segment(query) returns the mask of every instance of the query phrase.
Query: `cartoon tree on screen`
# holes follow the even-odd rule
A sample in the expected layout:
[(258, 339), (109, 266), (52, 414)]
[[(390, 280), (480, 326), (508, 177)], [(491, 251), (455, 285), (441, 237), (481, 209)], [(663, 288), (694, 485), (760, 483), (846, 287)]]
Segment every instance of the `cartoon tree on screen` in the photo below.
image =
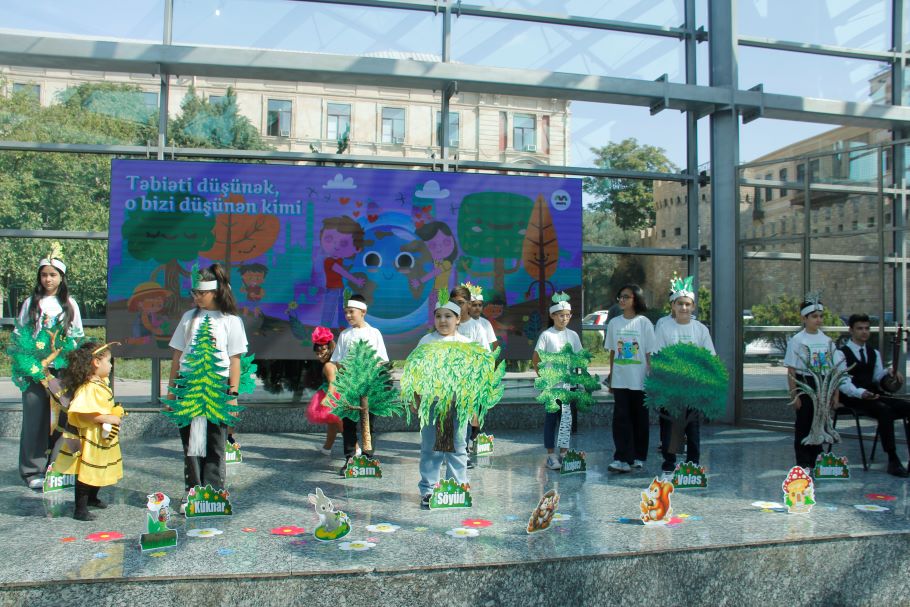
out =
[(557, 270), (559, 258), (559, 247), (557, 235), (552, 219), (548, 202), (543, 196), (539, 194), (534, 205), (525, 235), (522, 251), (522, 258), (525, 270), (534, 279), (529, 285), (524, 297), (530, 298), (533, 288), (537, 287), (538, 305), (538, 311), (542, 318), (546, 318), (548, 307), (548, 286), (551, 293), (556, 291), (549, 279)]
[(448, 341), (437, 341), (418, 346), (407, 358), (400, 383), (402, 399), (410, 405), (417, 407), (421, 427), (431, 423), (435, 414), (437, 430), (434, 450), (454, 452), (454, 433), (456, 428), (467, 423), (476, 415), (481, 426), (487, 412), (500, 401), (503, 393), (502, 379), (505, 373), (505, 364), (496, 364), (500, 350), (491, 353), (476, 343)]
[[(242, 213), (225, 213), (215, 216), (214, 235), (214, 245), (209, 249), (200, 253), (205, 258), (220, 261), (229, 274), (233, 264), (249, 260), (261, 256), (275, 244), (280, 232), (280, 220), (276, 215), (270, 214), (251, 215)], [(244, 203), (244, 197), (233, 193), (224, 200), (229, 203)]]
[(535, 387), (541, 391), (536, 400), (545, 406), (548, 412), (560, 412), (562, 403), (575, 403), (580, 411), (587, 411), (595, 402), (591, 393), (599, 388), (599, 382), (596, 376), (592, 376), (587, 369), (592, 356), (590, 352), (583, 349), (578, 352), (574, 351), (571, 344), (566, 344), (561, 351), (553, 353), (538, 351), (540, 362), (538, 366), (540, 376), (535, 381)]
[(656, 410), (674, 421), (669, 449), (672, 453), (679, 447), (686, 423), (702, 415), (709, 419), (717, 418), (725, 411), (729, 376), (726, 368), (720, 358), (705, 348), (686, 343), (678, 343), (662, 349), (651, 357), (651, 371), (644, 384), (646, 395), (645, 405), (650, 409)]
[[(164, 288), (176, 295), (166, 302), (167, 313), (173, 316), (179, 313), (180, 278), (190, 274), (178, 262), (195, 260), (201, 251), (211, 248), (215, 242), (213, 231), (215, 219), (199, 213), (145, 211), (138, 209), (129, 212), (123, 225), (121, 234), (130, 255), (139, 261), (153, 259), (161, 264), (152, 274), (151, 280), (155, 280), (157, 273), (164, 271)], [(160, 192), (149, 192), (148, 198), (156, 197), (165, 200), (173, 195), (177, 207), (189, 195)]]
[(333, 406), (332, 413), (341, 418), (346, 418), (356, 421), (360, 420), (362, 429), (361, 447), (364, 452), (373, 452), (369, 414), (386, 417), (405, 412), (409, 421), (410, 415), (393, 390), (391, 377), (388, 367), (377, 355), (375, 349), (362, 339), (354, 342), (350, 350), (341, 362), (334, 385), (338, 398), (331, 394), (328, 396)]
[[(466, 195), (459, 208), (458, 221), (458, 241), (466, 256), (459, 260), (459, 269), (474, 277), (493, 276), (493, 288), (500, 293), (506, 294), (505, 275), (517, 272), (521, 267), (522, 250), (524, 242), (522, 231), (527, 229), (534, 203), (526, 196), (510, 193), (483, 192)], [(484, 272), (474, 267), (474, 258), (492, 258), (492, 269)], [(511, 259), (511, 267), (506, 268), (506, 261)]]
[(173, 410), (163, 411), (165, 415), (179, 427), (188, 426), (194, 417), (205, 416), (213, 423), (234, 426), (237, 421), (236, 414), (243, 410), (242, 406), (234, 404), (236, 397), (229, 394), (227, 377), (220, 373), (227, 367), (221, 361), (212, 330), (212, 324), (209, 316), (205, 316), (196, 332), (193, 350), (188, 353), (184, 362), (185, 368), (175, 382), (175, 387), (171, 390), (175, 396), (174, 400), (166, 399), (161, 401)]

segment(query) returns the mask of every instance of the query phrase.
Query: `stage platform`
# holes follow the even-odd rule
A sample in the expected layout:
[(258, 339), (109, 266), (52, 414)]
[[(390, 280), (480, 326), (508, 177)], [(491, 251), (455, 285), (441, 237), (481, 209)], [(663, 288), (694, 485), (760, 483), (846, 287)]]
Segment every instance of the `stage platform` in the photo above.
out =
[[(332, 459), (319, 454), (320, 434), (242, 434), (243, 463), (227, 468), (234, 517), (180, 520), (178, 548), (141, 555), (137, 540), (144, 529), (146, 494), (164, 490), (176, 504), (182, 495), (182, 466), (179, 439), (147, 437), (124, 442), (125, 480), (101, 493), (112, 505), (90, 523), (71, 519), (72, 495), (45, 497), (22, 486), (15, 469), (18, 441), (0, 438), (0, 455), (8, 463), (0, 478), (0, 604), (9, 605), (382, 605), (772, 605), (910, 605), (910, 482), (885, 475), (882, 453), (870, 471), (863, 472), (855, 440), (838, 449), (854, 463), (851, 480), (818, 482), (816, 507), (807, 516), (760, 509), (753, 501), (782, 501), (781, 484), (792, 462), (792, 434), (711, 424), (703, 429), (703, 462), (709, 470), (709, 488), (675, 492), (672, 506), (679, 522), (665, 528), (636, 525), (640, 493), (659, 471), (659, 456), (654, 452), (643, 470), (619, 476), (605, 471), (613, 450), (609, 428), (584, 428), (574, 443), (588, 454), (588, 473), (567, 475), (545, 469), (540, 431), (501, 431), (496, 434), (494, 453), (471, 472), (474, 508), (444, 511), (420, 510), (417, 489), (418, 436), (408, 431), (378, 434), (376, 445), (383, 467), (383, 479), (346, 480), (339, 477), (340, 442)], [(306, 497), (319, 486), (352, 520), (354, 529), (345, 540), (365, 540), (375, 545), (364, 551), (342, 551), (338, 543), (318, 543), (311, 534), (318, 520)], [(529, 536), (524, 527), (541, 494), (554, 487), (561, 493), (560, 520), (551, 529)], [(187, 537), (186, 530), (211, 527), (223, 532), (210, 538)], [(124, 535), (122, 539), (95, 543), (85, 538), (105, 531)], [(477, 530), (477, 537), (455, 537), (445, 533), (460, 526)], [(272, 535), (271, 529), (306, 528), (301, 536)], [(366, 529), (380, 522), (399, 527), (391, 534)], [(887, 507), (879, 513), (856, 509), (856, 504)], [(656, 426), (652, 428), (652, 453), (656, 445)]]

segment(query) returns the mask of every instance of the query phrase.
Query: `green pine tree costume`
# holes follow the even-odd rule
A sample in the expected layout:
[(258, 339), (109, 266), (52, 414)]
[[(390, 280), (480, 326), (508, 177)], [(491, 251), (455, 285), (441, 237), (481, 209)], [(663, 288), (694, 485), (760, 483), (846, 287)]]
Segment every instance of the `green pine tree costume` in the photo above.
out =
[(644, 384), (646, 395), (645, 404), (649, 409), (656, 410), (673, 420), (671, 443), (667, 448), (673, 453), (679, 447), (686, 423), (702, 415), (709, 419), (718, 418), (726, 409), (727, 391), (729, 379), (727, 369), (717, 355), (704, 348), (686, 343), (679, 343), (665, 347), (651, 357), (651, 371)]
[[(211, 423), (234, 426), (238, 419), (236, 415), (245, 408), (237, 404), (232, 404), (237, 398), (228, 393), (228, 378), (220, 373), (227, 368), (221, 361), (212, 331), (211, 317), (205, 316), (196, 332), (193, 348), (187, 355), (184, 364), (184, 368), (171, 391), (175, 396), (173, 400), (161, 399), (172, 411), (163, 411), (165, 415), (179, 427), (184, 427), (190, 424), (193, 418), (205, 415)], [(247, 378), (251, 365), (248, 360)], [(243, 378), (240, 386), (244, 385)]]
[(535, 400), (545, 406), (547, 412), (560, 412), (562, 403), (575, 404), (579, 411), (587, 411), (595, 402), (592, 392), (598, 389), (599, 385), (598, 379), (587, 371), (592, 357), (590, 352), (583, 349), (577, 352), (573, 350), (572, 345), (567, 343), (560, 351), (556, 353), (537, 351), (540, 361), (538, 366), (539, 376), (535, 382), (535, 387), (541, 391)]
[(499, 402), (503, 393), (502, 379), (505, 373), (505, 364), (495, 364), (501, 350), (491, 353), (478, 344), (453, 341), (436, 341), (418, 346), (407, 358), (401, 380), (402, 400), (417, 408), (421, 427), (431, 423), (435, 411), (437, 430), (434, 451), (454, 452), (454, 433), (456, 428), (470, 422), (473, 416), (477, 414), (479, 425), (483, 424), (486, 413)]
[(334, 385), (338, 398), (331, 394), (327, 394), (333, 406), (332, 413), (340, 418), (346, 418), (356, 421), (361, 421), (362, 432), (361, 447), (364, 452), (373, 453), (369, 414), (385, 417), (406, 413), (409, 422), (410, 414), (392, 389), (392, 380), (387, 364), (378, 357), (374, 348), (367, 341), (359, 340), (354, 342), (349, 351), (340, 364)]

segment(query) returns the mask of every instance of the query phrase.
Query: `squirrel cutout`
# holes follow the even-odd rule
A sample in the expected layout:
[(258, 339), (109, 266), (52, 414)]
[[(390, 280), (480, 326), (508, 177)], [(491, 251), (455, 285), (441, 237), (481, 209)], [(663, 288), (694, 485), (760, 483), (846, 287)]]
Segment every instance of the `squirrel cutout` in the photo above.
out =
[(530, 517), (527, 528), (527, 533), (531, 533), (542, 530), (547, 529), (550, 525), (558, 507), (560, 496), (555, 490), (551, 489), (542, 497), (538, 505)]
[(672, 513), (670, 494), (675, 490), (672, 482), (665, 482), (655, 478), (651, 483), (646, 491), (641, 494), (642, 498), (640, 506), (641, 513), (640, 517), (644, 524), (651, 524), (658, 523), (663, 524), (670, 520)]
[(317, 487), (316, 494), (309, 494), (308, 499), (309, 503), (314, 505), (315, 510), (318, 515), (320, 520), (320, 524), (314, 531), (314, 535), (317, 540), (326, 541), (333, 541), (341, 538), (347, 535), (351, 530), (350, 522), (348, 517), (344, 512), (335, 510), (332, 502), (329, 498), (325, 496), (321, 489)]

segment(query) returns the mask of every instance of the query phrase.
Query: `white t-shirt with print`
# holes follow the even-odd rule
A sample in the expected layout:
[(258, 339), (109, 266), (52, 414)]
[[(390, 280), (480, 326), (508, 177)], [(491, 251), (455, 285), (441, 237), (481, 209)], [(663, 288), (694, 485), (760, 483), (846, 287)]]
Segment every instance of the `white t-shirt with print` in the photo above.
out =
[(673, 317), (665, 316), (658, 322), (655, 331), (656, 347), (658, 351), (665, 347), (679, 343), (688, 343), (709, 350), (712, 354), (716, 354), (709, 331), (705, 325), (694, 319), (686, 324), (680, 324)]
[(647, 369), (646, 360), (646, 354), (651, 354), (655, 352), (655, 339), (653, 326), (649, 318), (638, 315), (629, 320), (623, 316), (617, 316), (609, 321), (605, 338), (605, 348), (614, 353), (611, 379), (610, 384), (612, 388), (620, 388), (638, 390), (642, 390)]
[[(38, 299), (38, 304), (40, 312), (39, 317), (44, 316), (44, 322), (45, 326), (50, 326), (58, 317), (62, 321), (64, 310), (56, 296), (46, 296)], [(68, 301), (73, 310), (73, 317), (67, 334), (74, 337), (82, 337), (84, 333), (79, 306), (73, 298), (69, 296)], [(31, 296), (22, 305), (18, 319), (21, 324), (26, 325), (31, 324), (30, 316), (31, 304)], [(36, 333), (39, 327), (34, 327)]]
[(337, 345), (331, 357), (331, 362), (339, 362), (343, 360), (352, 346), (357, 341), (365, 341), (375, 350), (378, 357), (383, 361), (388, 362), (388, 357), (383, 338), (379, 330), (365, 323), (363, 327), (350, 327), (342, 331), (338, 338)]
[(211, 319), (212, 333), (218, 353), (219, 358), (224, 368), (219, 370), (219, 375), (229, 376), (230, 357), (246, 353), (248, 344), (242, 319), (238, 316), (223, 313), (216, 310), (200, 310), (193, 309), (184, 313), (169, 343), (170, 347), (182, 352), (180, 360), (182, 370), (187, 356), (191, 352), (195, 341), (196, 332), (206, 316)]
[[(787, 348), (783, 363), (786, 367), (791, 368), (800, 373), (808, 373), (805, 359), (813, 366), (820, 370), (829, 369), (832, 363), (829, 359), (829, 349), (834, 346), (832, 340), (821, 331), (814, 334), (807, 333), (804, 329), (788, 340)], [(843, 353), (835, 348), (833, 365), (842, 365), (844, 360)]]

